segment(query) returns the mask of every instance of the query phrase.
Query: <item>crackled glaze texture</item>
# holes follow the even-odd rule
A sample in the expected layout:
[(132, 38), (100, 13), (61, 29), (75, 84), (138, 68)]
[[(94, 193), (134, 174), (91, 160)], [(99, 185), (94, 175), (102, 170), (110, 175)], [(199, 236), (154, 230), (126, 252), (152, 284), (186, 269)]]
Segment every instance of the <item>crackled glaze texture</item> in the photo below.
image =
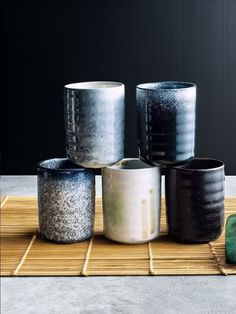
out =
[(38, 168), (38, 209), (40, 233), (45, 238), (52, 241), (64, 243), (70, 243), (84, 240), (92, 236), (94, 220), (95, 196), (95, 177), (92, 170), (82, 168), (73, 164), (66, 159), (53, 159), (39, 163)]
[(124, 84), (115, 82), (85, 82), (66, 85), (64, 91), (65, 117), (67, 152), (68, 157), (75, 163), (87, 168), (98, 168), (113, 164), (123, 158), (124, 142), (124, 116), (125, 112), (124, 99)]
[(227, 219), (226, 225), (225, 240), (225, 246), (226, 262), (232, 264), (236, 264), (236, 214), (231, 214)]
[(224, 164), (220, 161), (212, 159), (202, 159), (196, 158), (180, 166), (168, 167), (166, 175), (166, 197), (167, 217), (169, 233), (174, 239), (181, 242), (198, 243), (205, 243), (216, 239), (221, 235), (224, 224)]
[(194, 156), (195, 138), (195, 113), (196, 91), (196, 86), (192, 83), (169, 81), (170, 82), (148, 83), (138, 85), (136, 89), (138, 125), (138, 137), (139, 157), (143, 160), (153, 164), (168, 164), (177, 163), (188, 159)]
[(102, 169), (103, 204), (104, 230), (106, 237), (112, 240), (123, 243), (142, 243), (147, 242), (157, 237), (159, 232), (160, 218), (160, 168), (148, 165), (138, 159), (123, 159), (122, 161), (113, 166)]

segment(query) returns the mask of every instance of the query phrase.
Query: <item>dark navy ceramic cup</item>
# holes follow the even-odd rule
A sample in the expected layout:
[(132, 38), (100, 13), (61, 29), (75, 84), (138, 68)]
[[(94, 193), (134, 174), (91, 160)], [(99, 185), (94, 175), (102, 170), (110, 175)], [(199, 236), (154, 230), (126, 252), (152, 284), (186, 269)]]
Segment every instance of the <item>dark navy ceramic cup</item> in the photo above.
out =
[(169, 231), (169, 235), (173, 237), (176, 241), (190, 243), (206, 243), (216, 239), (221, 235), (224, 224), (224, 182), (225, 178), (223, 162), (213, 159), (195, 158), (188, 162), (179, 166), (168, 167), (166, 175), (166, 196), (167, 218)]
[(139, 155), (141, 159), (154, 165), (163, 164), (173, 164), (187, 160), (194, 156), (195, 140), (195, 115), (196, 93), (196, 87), (193, 83), (170, 81), (165, 82), (139, 84), (136, 88), (137, 109), (138, 127), (138, 141)]
[(75, 165), (67, 159), (56, 159), (44, 160), (38, 164), (38, 206), (39, 226), (41, 235), (45, 238), (52, 241), (64, 243), (70, 243), (84, 240), (92, 236), (93, 232), (95, 201), (95, 176), (92, 170), (83, 168)]

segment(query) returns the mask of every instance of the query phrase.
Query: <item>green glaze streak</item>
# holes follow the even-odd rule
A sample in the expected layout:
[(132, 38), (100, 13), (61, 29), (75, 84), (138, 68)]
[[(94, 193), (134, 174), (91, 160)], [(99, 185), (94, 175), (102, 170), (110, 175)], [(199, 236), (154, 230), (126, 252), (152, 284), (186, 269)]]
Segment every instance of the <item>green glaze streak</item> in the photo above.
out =
[(142, 220), (143, 228), (142, 232), (143, 240), (146, 240), (148, 238), (147, 221), (147, 203), (145, 199), (144, 198), (141, 202), (142, 214)]
[(226, 262), (232, 264), (236, 264), (236, 214), (232, 214), (234, 215), (229, 216), (227, 220), (226, 227), (225, 241), (226, 257)]
[(152, 189), (151, 188), (149, 192), (150, 194), (150, 208), (151, 212), (150, 217), (151, 235), (155, 232), (155, 201), (154, 190)]
[(121, 224), (125, 223), (125, 218), (123, 212), (123, 198), (117, 193), (113, 193), (115, 194), (110, 195), (110, 197), (106, 199), (106, 203), (105, 205), (106, 211), (106, 215), (108, 222), (109, 223), (110, 223), (113, 225), (123, 225)]

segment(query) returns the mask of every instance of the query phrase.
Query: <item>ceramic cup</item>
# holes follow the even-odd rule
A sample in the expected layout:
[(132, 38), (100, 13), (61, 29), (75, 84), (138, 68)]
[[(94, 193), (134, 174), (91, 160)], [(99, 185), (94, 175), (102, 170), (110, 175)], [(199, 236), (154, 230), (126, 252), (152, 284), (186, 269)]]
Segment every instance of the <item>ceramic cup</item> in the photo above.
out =
[(75, 163), (84, 167), (93, 168), (100, 168), (108, 165), (112, 165), (123, 158), (124, 142), (124, 117), (125, 113), (124, 96), (124, 84), (116, 82), (106, 82), (99, 81), (95, 82), (87, 82), (70, 84), (65, 86), (64, 91), (65, 117), (67, 152), (68, 158)]
[(47, 239), (52, 241), (64, 243), (70, 243), (84, 240), (92, 236), (93, 232), (95, 201), (95, 177), (93, 171), (75, 165), (67, 159), (52, 159), (43, 161), (38, 164), (38, 206), (39, 226), (41, 235)]
[(102, 169), (103, 204), (104, 230), (105, 236), (112, 240), (123, 243), (142, 243), (147, 242), (157, 237), (159, 232), (160, 202), (160, 168), (151, 166), (137, 159), (124, 159), (115, 165)]
[(195, 138), (195, 114), (196, 92), (196, 87), (194, 83), (168, 81), (167, 82), (149, 83), (141, 84), (136, 87), (137, 110), (138, 124), (138, 139), (139, 155), (140, 159), (155, 165), (161, 164), (163, 165), (177, 163), (188, 159), (194, 156)]
[(224, 223), (224, 166), (223, 162), (212, 159), (196, 158), (180, 166), (168, 167), (166, 175), (166, 195), (167, 217), (169, 231), (169, 235), (178, 241), (192, 243), (205, 243), (214, 240), (220, 236), (222, 232)]

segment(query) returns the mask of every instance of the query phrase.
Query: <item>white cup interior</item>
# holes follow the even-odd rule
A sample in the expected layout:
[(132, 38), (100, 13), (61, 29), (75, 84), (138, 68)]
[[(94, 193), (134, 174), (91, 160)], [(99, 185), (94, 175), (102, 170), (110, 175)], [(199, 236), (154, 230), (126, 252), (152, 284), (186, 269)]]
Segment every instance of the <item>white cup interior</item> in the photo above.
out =
[(93, 81), (91, 82), (85, 82), (73, 83), (65, 85), (65, 88), (72, 89), (77, 89), (75, 90), (84, 89), (97, 89), (112, 88), (121, 87), (123, 84), (119, 82), (103, 81)]
[(114, 165), (107, 168), (109, 168), (109, 169), (125, 171), (130, 170), (148, 169), (155, 167), (150, 165), (149, 165), (145, 163), (137, 158), (125, 158)]

